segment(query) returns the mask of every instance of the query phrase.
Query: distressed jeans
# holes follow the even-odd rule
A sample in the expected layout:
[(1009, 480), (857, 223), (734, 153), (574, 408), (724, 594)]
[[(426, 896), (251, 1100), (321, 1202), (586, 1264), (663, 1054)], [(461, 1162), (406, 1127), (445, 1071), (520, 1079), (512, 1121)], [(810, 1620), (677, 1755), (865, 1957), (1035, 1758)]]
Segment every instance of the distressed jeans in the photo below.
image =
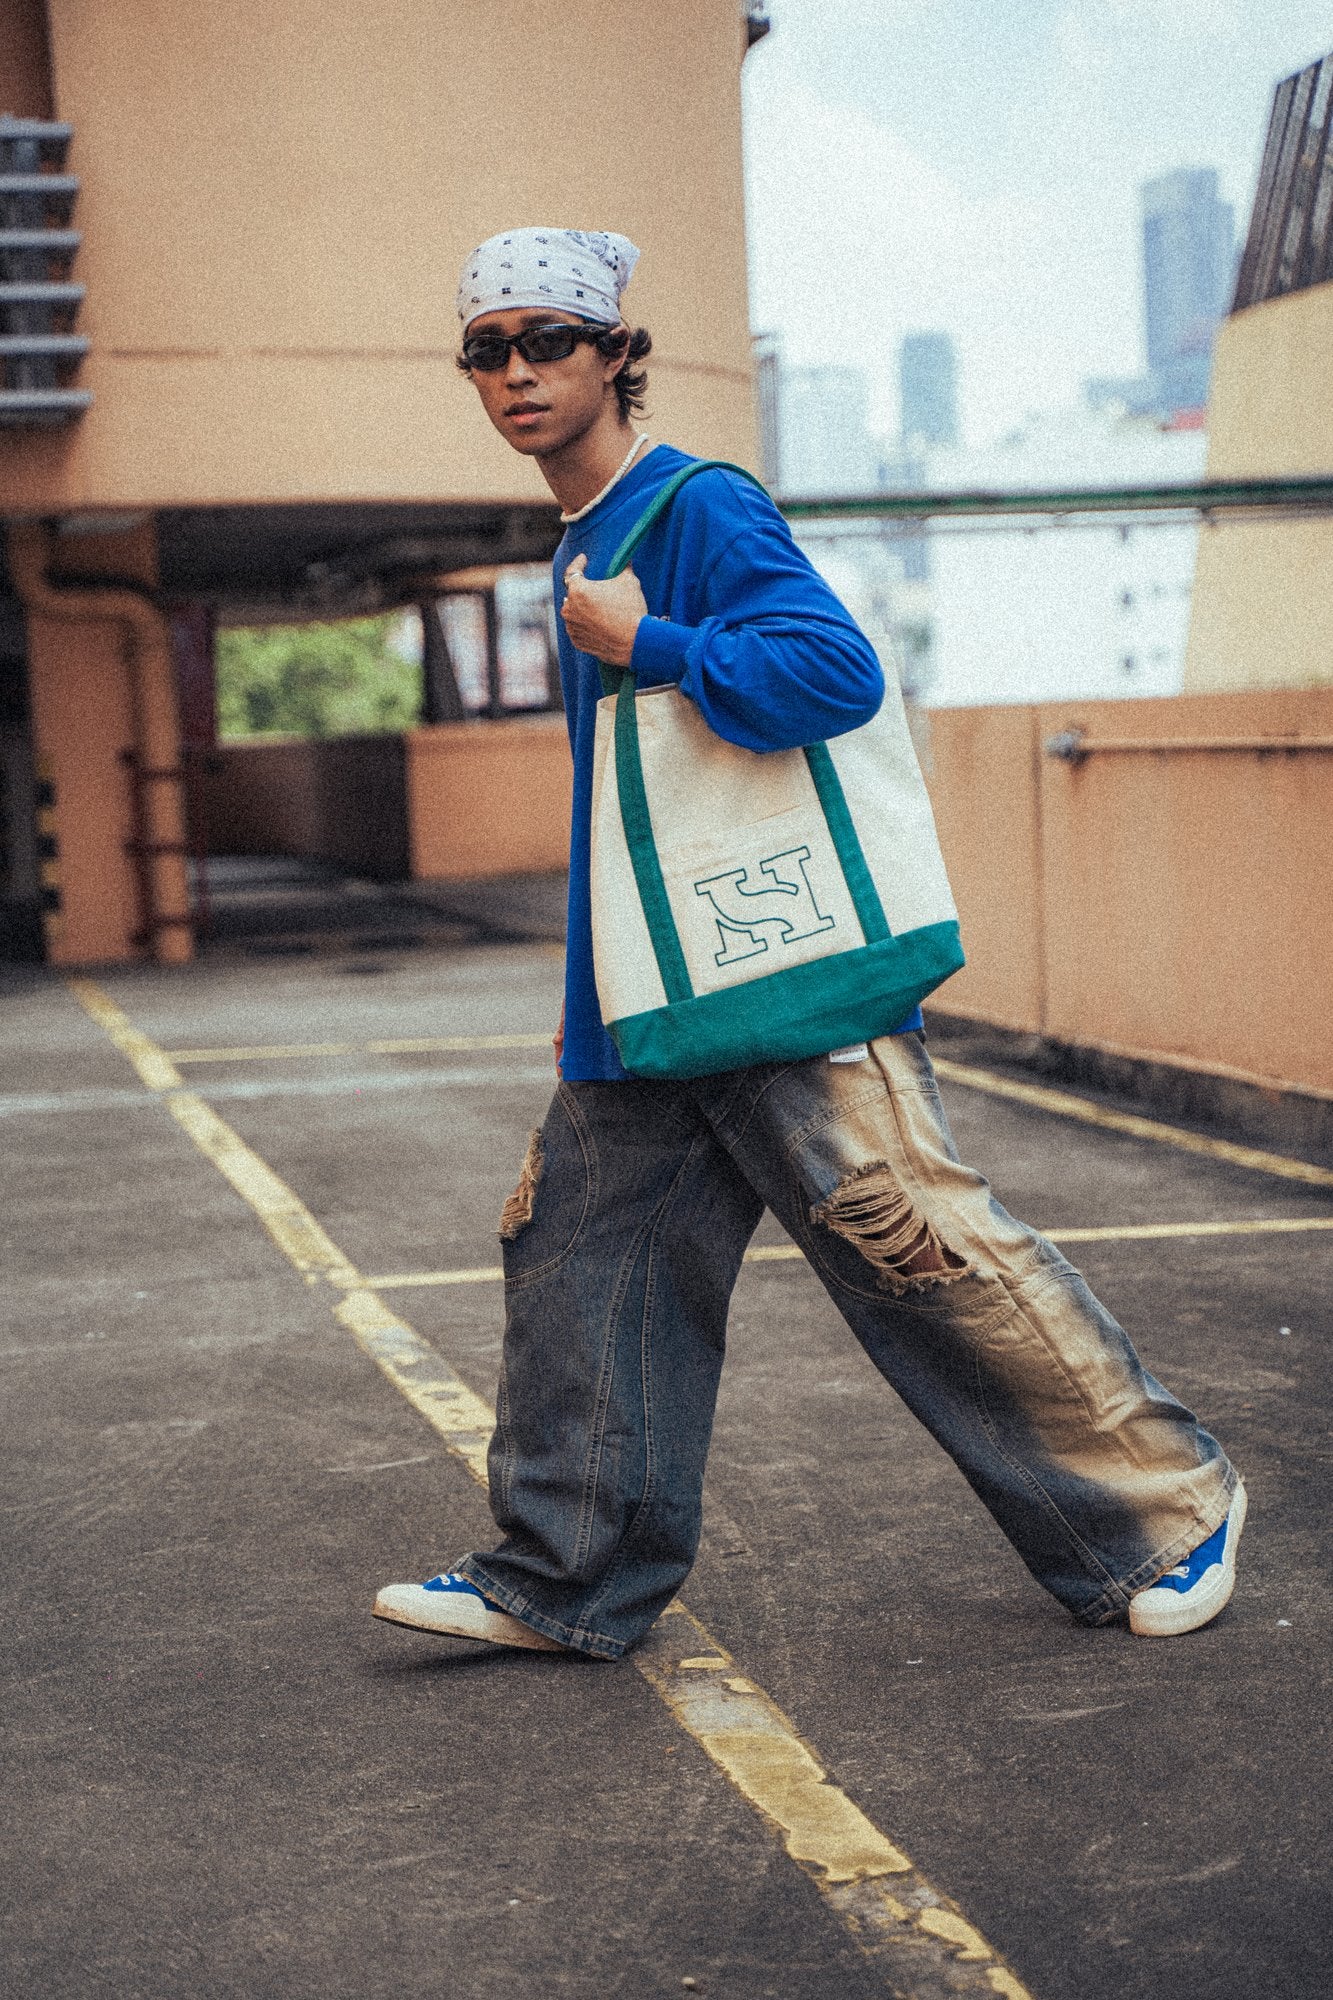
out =
[(680, 1083), (561, 1083), (501, 1220), (507, 1297), (504, 1355), (488, 1475), (501, 1546), (456, 1565), (500, 1605), (545, 1634), (597, 1658), (616, 1658), (642, 1638), (691, 1570), (700, 1534), (702, 1488), (732, 1292), (747, 1244), (767, 1206), (798, 1244), (872, 1362), (955, 1462), (1036, 1578), (1082, 1623), (1119, 1620), (1130, 1598), (1209, 1536), (1226, 1516), (1236, 1475), (1218, 1444), (1141, 1365), (1127, 1336), (1051, 1243), (1012, 1218), (955, 1151), (922, 1035), (878, 1039), (863, 1062), (760, 1066)]

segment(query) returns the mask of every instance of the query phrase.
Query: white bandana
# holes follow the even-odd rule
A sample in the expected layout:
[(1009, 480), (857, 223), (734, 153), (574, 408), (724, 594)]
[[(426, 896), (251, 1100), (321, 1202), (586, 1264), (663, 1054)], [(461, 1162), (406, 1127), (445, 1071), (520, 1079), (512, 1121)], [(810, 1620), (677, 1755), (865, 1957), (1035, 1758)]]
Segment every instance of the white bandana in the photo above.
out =
[(541, 227), (513, 229), (487, 239), (463, 262), (456, 303), (464, 328), (483, 312), (549, 306), (601, 324), (614, 325), (620, 321), (620, 299), (640, 254), (635, 245), (619, 234)]

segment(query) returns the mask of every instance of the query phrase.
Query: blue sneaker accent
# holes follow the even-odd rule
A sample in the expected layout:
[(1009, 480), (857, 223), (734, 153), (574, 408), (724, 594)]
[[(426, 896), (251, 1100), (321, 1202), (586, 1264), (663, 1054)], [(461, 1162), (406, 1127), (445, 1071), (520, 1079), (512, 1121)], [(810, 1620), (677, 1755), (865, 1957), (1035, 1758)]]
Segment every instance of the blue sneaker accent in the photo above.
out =
[(373, 1608), (375, 1617), (413, 1629), (529, 1650), (563, 1652), (569, 1649), (501, 1609), (464, 1575), (446, 1571), (421, 1584), (389, 1584), (379, 1591)]
[(428, 1591), (444, 1593), (465, 1593), (477, 1597), (489, 1610), (498, 1611), (502, 1608), (488, 1598), (479, 1588), (468, 1579), (456, 1573), (449, 1572), (441, 1574), (425, 1582), (421, 1587)]
[(1156, 1579), (1154, 1588), (1167, 1588), (1180, 1592), (1191, 1590), (1208, 1569), (1223, 1562), (1229, 1521), (1223, 1522), (1212, 1535), (1171, 1570)]
[(1227, 1604), (1234, 1589), (1237, 1545), (1246, 1520), (1247, 1498), (1243, 1484), (1237, 1481), (1228, 1518), (1204, 1541), (1150, 1586), (1134, 1594), (1129, 1604), (1129, 1624), (1133, 1632), (1147, 1636), (1173, 1636), (1196, 1630), (1211, 1621)]

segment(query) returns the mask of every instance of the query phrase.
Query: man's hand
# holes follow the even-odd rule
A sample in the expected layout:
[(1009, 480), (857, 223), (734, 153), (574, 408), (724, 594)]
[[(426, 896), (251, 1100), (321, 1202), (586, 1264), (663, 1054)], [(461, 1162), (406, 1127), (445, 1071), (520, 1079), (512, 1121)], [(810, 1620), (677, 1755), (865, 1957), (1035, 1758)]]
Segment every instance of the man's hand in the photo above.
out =
[(567, 594), (560, 611), (569, 637), (575, 647), (616, 667), (629, 667), (638, 625), (648, 609), (633, 569), (626, 569), (613, 579), (598, 581), (586, 578), (586, 555), (578, 555), (563, 574)]

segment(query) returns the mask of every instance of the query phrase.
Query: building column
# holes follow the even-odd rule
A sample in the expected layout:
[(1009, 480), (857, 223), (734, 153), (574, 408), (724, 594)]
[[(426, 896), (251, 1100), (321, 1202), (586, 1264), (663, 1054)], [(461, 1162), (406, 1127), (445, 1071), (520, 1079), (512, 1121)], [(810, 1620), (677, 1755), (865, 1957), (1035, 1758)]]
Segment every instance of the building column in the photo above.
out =
[(61, 587), (50, 580), (51, 536), (45, 525), (26, 524), (9, 528), (9, 562), (28, 623), (30, 690), (36, 765), (49, 825), (43, 885), (58, 892), (58, 906), (47, 910), (47, 956), (53, 964), (70, 964), (151, 958), (163, 963), (184, 963), (193, 953), (179, 726), (168, 621), (146, 593), (123, 587)]

